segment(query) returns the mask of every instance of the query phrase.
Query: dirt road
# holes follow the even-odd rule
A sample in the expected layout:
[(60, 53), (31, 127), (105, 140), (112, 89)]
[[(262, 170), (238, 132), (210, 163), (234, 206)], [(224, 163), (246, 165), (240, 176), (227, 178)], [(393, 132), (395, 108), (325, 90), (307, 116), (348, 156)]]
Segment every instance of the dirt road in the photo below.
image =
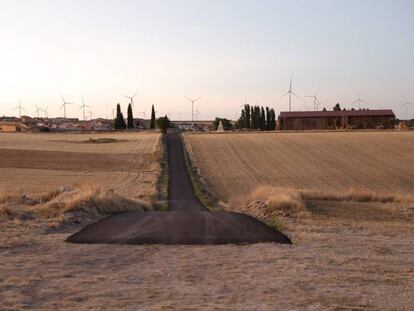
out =
[(169, 209), (172, 211), (181, 211), (185, 210), (200, 211), (207, 211), (207, 209), (203, 206), (199, 200), (194, 194), (193, 189), (184, 158), (182, 143), (179, 136), (176, 132), (171, 132), (167, 134), (167, 135), (169, 170), (170, 179), (169, 184)]

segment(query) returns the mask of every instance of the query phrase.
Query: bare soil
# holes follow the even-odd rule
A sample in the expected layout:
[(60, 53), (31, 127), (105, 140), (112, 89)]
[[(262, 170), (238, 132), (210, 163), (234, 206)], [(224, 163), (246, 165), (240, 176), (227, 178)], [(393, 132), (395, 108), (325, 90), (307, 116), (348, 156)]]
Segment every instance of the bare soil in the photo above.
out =
[(271, 244), (204, 246), (85, 245), (64, 243), (65, 239), (79, 228), (71, 228), (69, 232), (45, 234), (42, 225), (26, 223), (9, 225), (0, 231), (0, 254), (2, 261), (0, 268), (0, 300), (4, 310), (36, 309), (85, 310), (89, 309), (110, 310), (161, 310), (165, 309), (186, 310), (276, 310), (411, 310), (414, 303), (414, 245), (414, 227), (412, 222), (359, 222), (355, 219), (327, 216), (325, 211), (320, 217), (316, 213), (311, 221), (293, 222), (287, 231), (295, 241), (294, 245)]

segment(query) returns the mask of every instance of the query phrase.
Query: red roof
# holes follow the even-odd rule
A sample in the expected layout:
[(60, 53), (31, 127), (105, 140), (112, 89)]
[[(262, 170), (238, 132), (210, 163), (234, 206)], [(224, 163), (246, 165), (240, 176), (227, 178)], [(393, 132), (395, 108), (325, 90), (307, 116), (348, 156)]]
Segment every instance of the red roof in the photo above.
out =
[(306, 111), (284, 112), (280, 112), (280, 118), (289, 118), (296, 117), (302, 118), (311, 117), (331, 117), (354, 116), (396, 116), (391, 109), (385, 109), (383, 110), (357, 110), (335, 111)]

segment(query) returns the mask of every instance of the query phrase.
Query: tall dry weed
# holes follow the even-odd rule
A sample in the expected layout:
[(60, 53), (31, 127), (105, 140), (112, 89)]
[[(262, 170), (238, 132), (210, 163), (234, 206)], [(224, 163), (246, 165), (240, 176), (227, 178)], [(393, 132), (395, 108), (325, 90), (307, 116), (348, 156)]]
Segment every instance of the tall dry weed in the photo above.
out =
[(47, 192), (30, 197), (26, 195), (17, 194), (9, 195), (0, 195), (0, 218), (5, 219), (28, 219), (37, 218), (56, 219), (63, 220), (68, 217), (80, 219), (86, 215), (89, 217), (96, 217), (131, 211), (143, 211), (152, 209), (151, 205), (143, 201), (123, 197), (117, 194), (113, 191), (105, 191), (99, 188), (85, 187), (68, 191), (61, 189)]

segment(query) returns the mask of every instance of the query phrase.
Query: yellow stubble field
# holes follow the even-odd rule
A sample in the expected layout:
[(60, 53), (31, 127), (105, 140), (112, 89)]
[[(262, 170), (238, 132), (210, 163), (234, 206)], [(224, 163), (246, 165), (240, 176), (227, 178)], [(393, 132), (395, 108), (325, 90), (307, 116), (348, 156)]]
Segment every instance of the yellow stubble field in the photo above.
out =
[(155, 185), (159, 172), (160, 135), (156, 133), (126, 133), (57, 134), (51, 133), (7, 133), (0, 134), (0, 193), (35, 194), (50, 191), (64, 187), (99, 187), (105, 189), (114, 189), (119, 194), (133, 198), (149, 198), (153, 196), (155, 191)]
[(193, 134), (185, 135), (186, 144), (196, 164), (210, 191), (218, 198), (225, 201), (252, 191), (258, 186), (267, 185), (290, 188), (334, 192), (338, 193), (354, 189), (383, 193), (414, 194), (414, 132), (326, 132), (324, 133), (245, 133), (223, 134)]

